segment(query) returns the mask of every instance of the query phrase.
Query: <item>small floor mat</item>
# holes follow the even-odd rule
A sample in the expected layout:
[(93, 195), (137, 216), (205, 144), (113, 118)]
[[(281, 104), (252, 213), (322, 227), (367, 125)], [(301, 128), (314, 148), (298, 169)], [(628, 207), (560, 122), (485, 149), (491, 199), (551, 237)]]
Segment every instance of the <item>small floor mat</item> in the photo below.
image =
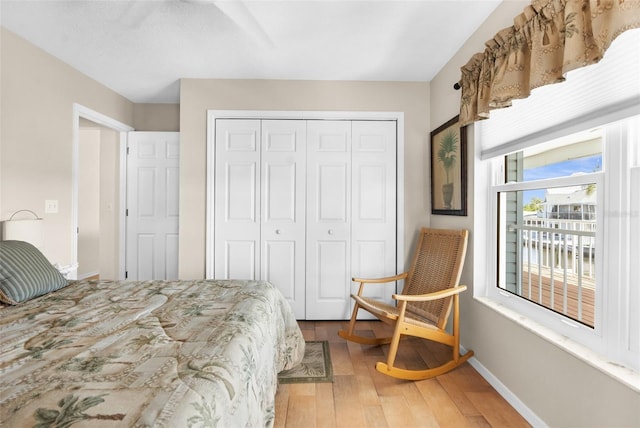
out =
[(306, 341), (305, 350), (305, 354), (301, 363), (292, 369), (280, 372), (278, 376), (279, 383), (312, 383), (333, 382), (333, 372), (328, 341)]

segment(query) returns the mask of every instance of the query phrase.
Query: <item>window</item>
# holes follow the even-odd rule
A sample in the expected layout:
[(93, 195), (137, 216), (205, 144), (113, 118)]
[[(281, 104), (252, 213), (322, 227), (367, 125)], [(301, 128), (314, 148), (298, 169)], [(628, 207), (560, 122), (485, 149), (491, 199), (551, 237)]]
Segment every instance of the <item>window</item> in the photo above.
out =
[(637, 312), (640, 305), (640, 284), (635, 280), (640, 272), (637, 258), (640, 253), (640, 217), (636, 208), (640, 205), (640, 115), (528, 147), (523, 150), (478, 162), (479, 182), (484, 184), (487, 194), (486, 211), (491, 214), (476, 224), (476, 240), (481, 239), (484, 226), (486, 253), (486, 269), (479, 269), (489, 281), (485, 292), (475, 290), (475, 296), (484, 296), (599, 354), (608, 361), (640, 371), (640, 329)]
[(515, 101), (511, 108), (493, 111), (490, 119), (474, 126), (474, 297), (578, 357), (640, 390), (640, 281), (640, 106), (640, 49), (640, 29), (623, 32), (612, 44), (600, 62), (568, 73), (566, 82), (535, 89), (528, 98)]
[(587, 133), (571, 136), (551, 144), (542, 144), (504, 157), (505, 185), (495, 186), (498, 217), (498, 269), (497, 276), (499, 288), (592, 328), (595, 324), (596, 264), (596, 233), (598, 229), (598, 189), (602, 174), (602, 140), (600, 128)]

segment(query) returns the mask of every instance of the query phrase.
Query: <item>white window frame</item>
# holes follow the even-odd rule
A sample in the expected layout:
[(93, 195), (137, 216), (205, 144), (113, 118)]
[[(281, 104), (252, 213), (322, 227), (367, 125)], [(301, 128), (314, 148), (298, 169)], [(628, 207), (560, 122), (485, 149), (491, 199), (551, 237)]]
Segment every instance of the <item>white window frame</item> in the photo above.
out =
[[(488, 288), (488, 296), (504, 304), (508, 304), (522, 314), (530, 318), (548, 326), (569, 337), (573, 337), (586, 344), (599, 350), (606, 345), (602, 343), (602, 286), (602, 257), (596, 257), (596, 273), (595, 320), (595, 327), (592, 328), (542, 306), (523, 297), (518, 296), (505, 290), (504, 278), (499, 278), (498, 268), (494, 269), (494, 277), (493, 284), (499, 284), (499, 286)], [(599, 247), (603, 237), (602, 229), (604, 224), (603, 195), (604, 173), (592, 173), (583, 175), (522, 182), (503, 183), (495, 183), (491, 188), (493, 205), (498, 219), (498, 198), (500, 192), (527, 190), (556, 187), (577, 186), (595, 183), (598, 190), (597, 194), (596, 221), (597, 226), (596, 241)], [(503, 178), (502, 167), (504, 163), (504, 157), (500, 156), (501, 165), (497, 166), (497, 162), (492, 162), (492, 168), (499, 168)], [(496, 238), (500, 232), (496, 222), (492, 225)], [(503, 229), (509, 226), (502, 224)], [(492, 251), (497, 254), (497, 248)], [(504, 261), (504, 256), (499, 259)]]
[[(640, 221), (637, 209), (640, 205), (640, 138), (640, 117), (632, 120), (623, 120), (605, 125), (603, 151), (603, 172), (568, 178), (504, 184), (504, 156), (500, 155), (486, 160), (481, 159), (481, 124), (475, 127), (475, 156), (474, 279), (474, 297), (538, 335), (556, 344), (572, 354), (618, 379), (640, 392), (640, 327), (636, 310), (640, 305), (640, 286), (636, 280), (639, 276), (640, 270), (633, 258), (640, 254), (640, 236), (633, 238), (633, 233), (638, 234)], [(598, 252), (607, 256), (596, 257), (596, 284), (595, 328), (591, 328), (503, 290), (497, 287), (498, 208), (497, 203), (498, 191), (544, 187), (552, 184), (556, 187), (560, 182), (565, 185), (595, 182), (598, 189), (597, 234)], [(594, 126), (589, 123), (583, 123), (583, 131)]]

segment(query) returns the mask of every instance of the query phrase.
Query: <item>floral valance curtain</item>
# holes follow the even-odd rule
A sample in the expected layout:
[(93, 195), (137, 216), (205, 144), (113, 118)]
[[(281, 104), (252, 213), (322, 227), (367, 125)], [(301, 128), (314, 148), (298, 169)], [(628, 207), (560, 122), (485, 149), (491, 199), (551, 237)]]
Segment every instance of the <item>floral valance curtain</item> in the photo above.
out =
[(513, 99), (526, 98), (532, 89), (564, 80), (564, 75), (571, 70), (598, 62), (613, 40), (624, 31), (640, 27), (640, 0), (533, 0), (530, 6), (514, 19), (514, 25), (499, 32), (487, 42), (485, 51), (474, 55), (466, 65), (461, 68), (461, 97), (460, 120), (461, 125), (488, 118), (490, 110), (510, 106)]

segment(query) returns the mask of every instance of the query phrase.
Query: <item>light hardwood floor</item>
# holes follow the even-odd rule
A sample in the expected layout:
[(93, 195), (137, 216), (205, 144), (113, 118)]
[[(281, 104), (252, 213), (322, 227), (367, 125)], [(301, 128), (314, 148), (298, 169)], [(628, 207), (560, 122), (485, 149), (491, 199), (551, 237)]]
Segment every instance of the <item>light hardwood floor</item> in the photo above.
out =
[[(334, 376), (334, 383), (302, 384), (280, 384), (276, 397), (276, 410), (275, 427), (295, 428), (300, 427), (346, 427), (350, 428), (369, 427), (529, 427), (528, 423), (467, 363), (451, 372), (436, 378), (416, 382), (399, 380), (383, 375), (375, 370), (374, 365), (378, 360), (385, 360), (389, 345), (379, 346), (366, 346), (345, 341), (336, 334), (338, 330), (347, 326), (348, 322), (334, 321), (299, 321), (305, 340), (329, 340)], [(397, 363), (408, 368), (424, 368), (447, 359), (450, 354), (449, 348), (423, 340), (410, 338), (401, 343)], [(378, 321), (359, 323), (357, 329), (367, 334), (379, 337), (390, 335), (390, 327)]]

